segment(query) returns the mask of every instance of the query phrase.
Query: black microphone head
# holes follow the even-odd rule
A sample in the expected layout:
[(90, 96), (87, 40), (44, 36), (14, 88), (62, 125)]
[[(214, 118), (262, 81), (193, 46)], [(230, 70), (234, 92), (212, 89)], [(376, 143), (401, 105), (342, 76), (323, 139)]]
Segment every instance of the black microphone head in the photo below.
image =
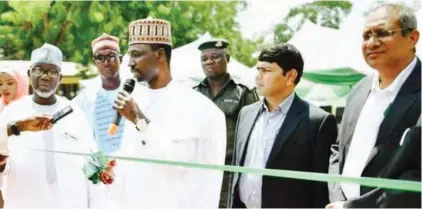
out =
[(130, 78), (129, 79), (128, 78), (124, 84), (123, 89), (123, 90), (129, 93), (129, 94), (133, 92), (135, 85), (136, 81), (134, 79)]

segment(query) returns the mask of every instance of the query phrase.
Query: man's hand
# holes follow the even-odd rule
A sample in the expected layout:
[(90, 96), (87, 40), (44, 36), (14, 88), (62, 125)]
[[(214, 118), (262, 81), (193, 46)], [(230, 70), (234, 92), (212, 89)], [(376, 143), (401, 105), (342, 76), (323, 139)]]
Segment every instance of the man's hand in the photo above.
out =
[[(15, 123), (20, 132), (27, 131), (43, 131), (52, 128), (53, 124), (51, 123), (52, 117), (53, 116), (42, 115), (44, 116), (37, 116), (31, 117), (18, 121)], [(12, 129), (10, 125), (8, 125), (7, 128), (7, 135), (10, 136), (13, 134)]]
[(19, 130), (22, 131), (43, 131), (52, 128), (53, 124), (51, 123), (52, 117), (53, 116), (43, 115), (41, 116), (36, 116), (27, 118), (23, 120), (17, 121), (16, 124)]
[(136, 119), (138, 119), (142, 113), (130, 94), (124, 91), (120, 91), (117, 97), (117, 98), (114, 102), (113, 108), (119, 112), (121, 116), (125, 117), (125, 118), (133, 123), (135, 123)]
[(0, 167), (6, 165), (7, 159), (8, 156), (6, 155), (1, 155), (0, 153)]
[(329, 209), (343, 209), (344, 203), (344, 201), (339, 201), (335, 202), (329, 204), (324, 208)]
[(9, 156), (5, 155), (1, 155), (0, 153), (0, 173), (3, 172), (6, 166), (7, 162), (7, 157)]

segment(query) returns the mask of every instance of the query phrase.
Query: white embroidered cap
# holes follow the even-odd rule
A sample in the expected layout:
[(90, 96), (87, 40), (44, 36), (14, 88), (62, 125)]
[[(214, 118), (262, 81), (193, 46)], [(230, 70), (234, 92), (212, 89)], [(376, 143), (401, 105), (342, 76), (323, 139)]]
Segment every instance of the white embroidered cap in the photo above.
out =
[(58, 66), (61, 70), (63, 59), (63, 55), (61, 50), (57, 47), (53, 45), (46, 43), (43, 46), (32, 51), (31, 55), (31, 59), (30, 62), (32, 67), (35, 63), (39, 63), (52, 64)]

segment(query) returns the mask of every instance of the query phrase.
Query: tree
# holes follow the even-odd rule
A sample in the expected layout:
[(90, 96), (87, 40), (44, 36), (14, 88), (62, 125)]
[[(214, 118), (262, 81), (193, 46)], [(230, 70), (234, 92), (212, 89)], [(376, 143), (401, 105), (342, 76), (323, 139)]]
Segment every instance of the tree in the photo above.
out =
[(126, 1), (122, 2), (110, 1), (50, 1), (34, 2), (10, 1), (8, 2), (0, 2), (0, 44), (3, 50), (3, 59), (29, 59), (31, 51), (46, 42), (56, 45), (62, 50), (66, 61), (78, 62), (86, 65), (91, 62), (92, 53), (91, 48), (91, 41), (105, 32), (119, 37), (122, 52), (127, 51), (128, 33), (128, 26), (131, 21), (147, 17), (162, 18), (168, 20), (172, 26), (173, 47), (181, 46), (195, 40), (202, 34), (208, 31), (213, 36), (229, 39), (232, 44), (230, 50), (233, 57), (250, 66), (255, 63), (251, 55), (256, 49), (256, 44), (252, 41), (243, 39), (239, 30), (239, 25), (233, 20), (238, 11), (245, 7), (244, 3), (235, 1), (207, 1), (203, 2), (195, 1), (190, 2), (184, 1)]
[(284, 18), (283, 23), (277, 24), (273, 30), (275, 42), (284, 43), (288, 42), (295, 32), (301, 28), (306, 19), (307, 19), (314, 23), (322, 26), (327, 27), (338, 29), (342, 19), (349, 14), (352, 8), (352, 3), (349, 1), (316, 1), (312, 2), (303, 4), (291, 9), (286, 17)]

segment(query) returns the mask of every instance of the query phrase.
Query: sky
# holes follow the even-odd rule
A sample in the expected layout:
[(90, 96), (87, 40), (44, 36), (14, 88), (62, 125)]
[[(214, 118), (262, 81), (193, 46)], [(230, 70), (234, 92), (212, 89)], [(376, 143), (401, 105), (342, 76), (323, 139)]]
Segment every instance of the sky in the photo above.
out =
[(241, 27), (241, 31), (243, 36), (247, 38), (252, 38), (258, 34), (267, 32), (273, 26), (280, 22), (288, 13), (290, 8), (294, 7), (307, 2), (312, 2), (312, 0), (246, 0), (248, 6), (246, 10), (239, 13), (236, 18), (239, 23)]
[[(246, 10), (239, 13), (236, 19), (239, 23), (241, 27), (242, 34), (245, 38), (249, 38), (253, 39), (261, 34), (265, 34), (271, 31), (272, 27), (281, 21), (288, 13), (290, 8), (297, 6), (301, 4), (314, 1), (312, 0), (246, 0), (248, 6)], [(363, 11), (370, 7), (372, 0), (351, 0), (354, 6), (352, 10), (359, 11)], [(410, 4), (417, 4), (421, 5), (422, 0), (391, 0), (388, 2), (404, 2)]]

